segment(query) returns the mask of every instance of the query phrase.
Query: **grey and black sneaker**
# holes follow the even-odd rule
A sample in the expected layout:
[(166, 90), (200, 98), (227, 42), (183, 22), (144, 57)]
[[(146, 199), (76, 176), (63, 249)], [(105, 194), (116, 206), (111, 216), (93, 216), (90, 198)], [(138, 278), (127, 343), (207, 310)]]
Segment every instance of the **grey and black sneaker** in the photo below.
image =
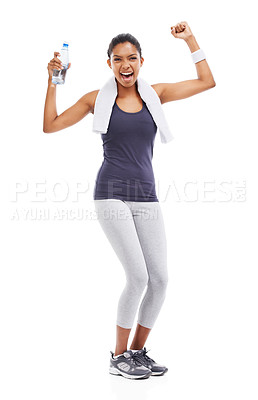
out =
[(139, 358), (137, 358), (141, 363), (142, 361), (142, 365), (150, 369), (153, 376), (160, 376), (165, 374), (168, 370), (169, 369), (165, 366), (157, 363), (151, 358), (146, 354), (149, 350), (147, 352), (146, 347), (144, 347), (133, 354), (137, 357)]
[(131, 350), (126, 350), (123, 354), (118, 356), (114, 358), (114, 353), (110, 350), (111, 355), (110, 360), (109, 374), (120, 375), (126, 378), (133, 379), (145, 379), (150, 377), (152, 373), (151, 370), (144, 366), (138, 359), (138, 354), (134, 354)]

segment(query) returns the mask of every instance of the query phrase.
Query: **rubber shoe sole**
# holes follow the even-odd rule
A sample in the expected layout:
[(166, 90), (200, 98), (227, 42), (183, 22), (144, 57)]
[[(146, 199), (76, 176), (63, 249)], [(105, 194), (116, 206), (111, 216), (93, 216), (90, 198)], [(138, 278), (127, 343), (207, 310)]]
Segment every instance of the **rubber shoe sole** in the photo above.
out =
[(165, 374), (168, 370), (168, 368), (164, 369), (166, 370), (160, 372), (156, 372), (152, 371), (151, 375), (154, 376), (161, 376)]
[(145, 379), (149, 378), (152, 374), (152, 372), (151, 371), (144, 373), (146, 374), (140, 375), (130, 375), (123, 371), (119, 370), (113, 366), (109, 368), (109, 373), (115, 375), (121, 375), (126, 378), (131, 379)]

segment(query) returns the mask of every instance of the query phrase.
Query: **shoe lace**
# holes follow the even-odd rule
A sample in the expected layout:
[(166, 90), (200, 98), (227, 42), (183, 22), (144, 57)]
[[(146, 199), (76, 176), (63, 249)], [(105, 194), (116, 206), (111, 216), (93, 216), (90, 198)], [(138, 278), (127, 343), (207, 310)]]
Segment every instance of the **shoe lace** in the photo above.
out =
[(133, 353), (131, 358), (133, 359), (137, 366), (138, 364), (139, 366), (143, 364), (143, 360), (144, 361), (145, 364), (145, 361), (141, 355), (136, 352), (134, 353)]
[(134, 362), (139, 363), (136, 365), (139, 365), (140, 362), (141, 366), (143, 364), (147, 366), (150, 361), (152, 362), (156, 362), (148, 356), (146, 353), (150, 350), (146, 350), (145, 346), (142, 350), (142, 353), (136, 353), (138, 352), (133, 353), (132, 358), (136, 361)]
[(144, 346), (143, 353), (144, 358), (148, 360), (149, 361), (156, 362), (151, 358), (146, 354), (146, 353), (150, 351), (151, 350), (146, 350), (146, 349)]

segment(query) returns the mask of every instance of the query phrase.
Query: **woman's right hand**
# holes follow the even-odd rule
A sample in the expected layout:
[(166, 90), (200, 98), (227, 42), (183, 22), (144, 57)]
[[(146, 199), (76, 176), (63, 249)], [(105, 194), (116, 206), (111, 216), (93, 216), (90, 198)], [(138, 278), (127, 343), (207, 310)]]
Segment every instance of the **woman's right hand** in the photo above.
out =
[[(62, 68), (62, 64), (61, 60), (57, 57), (58, 55), (60, 56), (62, 55), (58, 52), (54, 52), (54, 58), (49, 62), (47, 67), (49, 75), (49, 79), (52, 79), (53, 73), (53, 69), (61, 70)], [(68, 69), (70, 68), (71, 64), (70, 62), (68, 65)]]

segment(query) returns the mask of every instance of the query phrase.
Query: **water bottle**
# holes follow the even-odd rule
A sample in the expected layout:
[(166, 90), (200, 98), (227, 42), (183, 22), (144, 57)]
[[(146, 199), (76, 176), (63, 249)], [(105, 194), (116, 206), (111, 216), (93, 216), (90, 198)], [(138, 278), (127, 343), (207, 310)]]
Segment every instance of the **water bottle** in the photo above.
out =
[(63, 46), (60, 52), (61, 53), (60, 60), (62, 63), (63, 68), (64, 69), (60, 70), (53, 69), (52, 83), (57, 84), (64, 84), (65, 82), (66, 73), (68, 68), (69, 62), (69, 53), (68, 46), (69, 46), (68, 42), (64, 41), (63, 44)]

